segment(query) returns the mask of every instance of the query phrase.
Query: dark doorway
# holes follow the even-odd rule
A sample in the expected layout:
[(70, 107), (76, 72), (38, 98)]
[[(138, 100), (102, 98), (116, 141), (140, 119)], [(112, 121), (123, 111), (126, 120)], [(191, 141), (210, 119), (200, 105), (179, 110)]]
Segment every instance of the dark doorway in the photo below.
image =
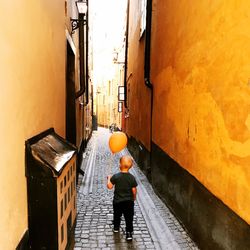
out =
[(66, 139), (73, 144), (76, 145), (76, 113), (75, 94), (75, 56), (73, 51), (68, 41), (67, 43), (67, 51), (66, 80)]

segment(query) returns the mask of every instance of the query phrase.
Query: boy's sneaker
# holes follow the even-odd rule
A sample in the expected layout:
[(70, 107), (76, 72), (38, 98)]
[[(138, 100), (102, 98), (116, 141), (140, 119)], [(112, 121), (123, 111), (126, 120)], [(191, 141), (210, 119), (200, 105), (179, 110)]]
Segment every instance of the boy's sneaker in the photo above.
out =
[(131, 232), (127, 232), (126, 235), (126, 240), (128, 241), (132, 241), (133, 237), (132, 238), (132, 233)]
[(120, 232), (119, 231), (119, 228), (113, 228), (113, 232), (116, 233)]

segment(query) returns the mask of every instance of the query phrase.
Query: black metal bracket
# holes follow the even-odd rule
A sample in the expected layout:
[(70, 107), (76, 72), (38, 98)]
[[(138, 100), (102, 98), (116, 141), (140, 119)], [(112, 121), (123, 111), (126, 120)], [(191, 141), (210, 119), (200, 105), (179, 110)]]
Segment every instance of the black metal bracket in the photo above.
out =
[(71, 34), (74, 34), (76, 29), (78, 29), (80, 25), (82, 25), (86, 24), (86, 20), (82, 19), (72, 19), (71, 17), (70, 21), (71, 19), (71, 28), (72, 26)]

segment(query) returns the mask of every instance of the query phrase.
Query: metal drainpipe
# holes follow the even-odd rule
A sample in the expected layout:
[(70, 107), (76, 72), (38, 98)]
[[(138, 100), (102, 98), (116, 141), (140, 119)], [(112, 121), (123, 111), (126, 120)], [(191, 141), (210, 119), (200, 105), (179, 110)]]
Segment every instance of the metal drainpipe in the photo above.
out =
[[(85, 54), (84, 49), (84, 16), (86, 15), (82, 14), (79, 14), (80, 25), (79, 26), (79, 47), (80, 65), (80, 89), (75, 95), (75, 99), (77, 99), (83, 95), (85, 91), (85, 75), (84, 66), (85, 68), (84, 58)], [(80, 150), (78, 153), (78, 159), (77, 170), (80, 174), (84, 175), (84, 172), (80, 169), (80, 165), (82, 161), (81, 152), (80, 154), (81, 149), (83, 152), (85, 148), (84, 142), (82, 145), (82, 142), (80, 146)], [(78, 173), (77, 175), (77, 183), (78, 181)], [(83, 111), (83, 115), (84, 117), (84, 113)]]
[[(146, 23), (146, 30), (145, 53), (144, 72), (144, 76), (145, 84), (151, 91), (151, 108), (150, 112), (151, 112), (150, 131), (150, 169), (152, 166), (152, 143), (153, 115), (153, 86), (150, 80), (150, 66), (151, 68), (150, 61), (151, 39), (151, 35), (152, 15), (152, 0), (147, 0), (147, 4)], [(151, 178), (151, 174), (150, 172), (150, 176)]]
[(79, 14), (80, 25), (79, 28), (79, 47), (80, 65), (80, 89), (75, 95), (75, 97), (76, 99), (83, 95), (85, 91), (85, 85), (84, 68), (84, 33), (84, 23), (83, 25), (84, 16), (83, 14)]
[(152, 15), (152, 0), (147, 0), (147, 4), (146, 23), (146, 33), (145, 52), (145, 56), (144, 69), (144, 73), (145, 83), (148, 88), (152, 89), (153, 87), (153, 86), (150, 80), (150, 58), (151, 40), (151, 33)]
[(127, 75), (128, 53), (128, 38), (129, 30), (128, 32), (129, 28), (129, 14), (130, 4), (130, 0), (128, 0), (127, 5), (127, 12), (126, 29), (126, 33), (125, 37), (126, 35), (125, 48), (125, 63), (124, 68), (125, 66), (124, 73), (124, 86), (125, 100), (124, 104), (125, 108), (128, 108), (127, 103)]
[(89, 5), (87, 0), (87, 5), (88, 9), (87, 7), (86, 22), (86, 81), (85, 79), (86, 87), (86, 92), (85, 90), (86, 97), (86, 101), (85, 105), (88, 105), (89, 101), (89, 73), (88, 64), (89, 48)]

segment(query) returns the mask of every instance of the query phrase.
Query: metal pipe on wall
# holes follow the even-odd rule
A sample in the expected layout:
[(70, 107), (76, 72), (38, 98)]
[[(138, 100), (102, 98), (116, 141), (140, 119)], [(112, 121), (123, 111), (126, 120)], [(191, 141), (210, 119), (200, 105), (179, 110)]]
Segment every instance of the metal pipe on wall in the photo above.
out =
[(126, 32), (125, 37), (126, 35), (125, 50), (125, 61), (124, 68), (125, 66), (124, 73), (124, 87), (125, 99), (124, 104), (125, 108), (129, 107), (127, 105), (127, 72), (128, 64), (127, 66), (128, 62), (128, 40), (129, 30), (128, 32), (129, 28), (129, 14), (130, 4), (130, 0), (127, 0), (127, 13), (126, 28)]
[(85, 86), (86, 89), (85, 94), (86, 101), (85, 105), (88, 105), (89, 101), (89, 75), (88, 64), (89, 48), (89, 6), (88, 1), (86, 1), (87, 5), (88, 9), (87, 7), (86, 20), (86, 49), (85, 68)]
[(151, 41), (151, 34), (152, 16), (152, 0), (147, 0), (147, 4), (146, 23), (146, 35), (145, 48), (145, 52), (144, 71), (144, 77), (146, 86), (150, 88), (150, 90), (153, 86), (150, 80), (150, 59)]
[(75, 97), (76, 99), (83, 95), (85, 91), (85, 79), (84, 72), (85, 74), (84, 66), (85, 68), (84, 57), (85, 57), (84, 44), (85, 39), (84, 36), (84, 14), (79, 14), (79, 19), (80, 23), (79, 28), (79, 47), (80, 65), (80, 89), (75, 95)]
[(144, 71), (144, 76), (145, 84), (151, 91), (151, 105), (150, 110), (151, 114), (150, 128), (150, 165), (152, 166), (151, 162), (152, 160), (152, 147), (153, 119), (153, 86), (150, 79), (150, 69), (151, 65), (150, 63), (151, 43), (151, 36), (152, 16), (152, 0), (147, 0), (147, 4), (146, 21), (146, 30), (145, 52)]

